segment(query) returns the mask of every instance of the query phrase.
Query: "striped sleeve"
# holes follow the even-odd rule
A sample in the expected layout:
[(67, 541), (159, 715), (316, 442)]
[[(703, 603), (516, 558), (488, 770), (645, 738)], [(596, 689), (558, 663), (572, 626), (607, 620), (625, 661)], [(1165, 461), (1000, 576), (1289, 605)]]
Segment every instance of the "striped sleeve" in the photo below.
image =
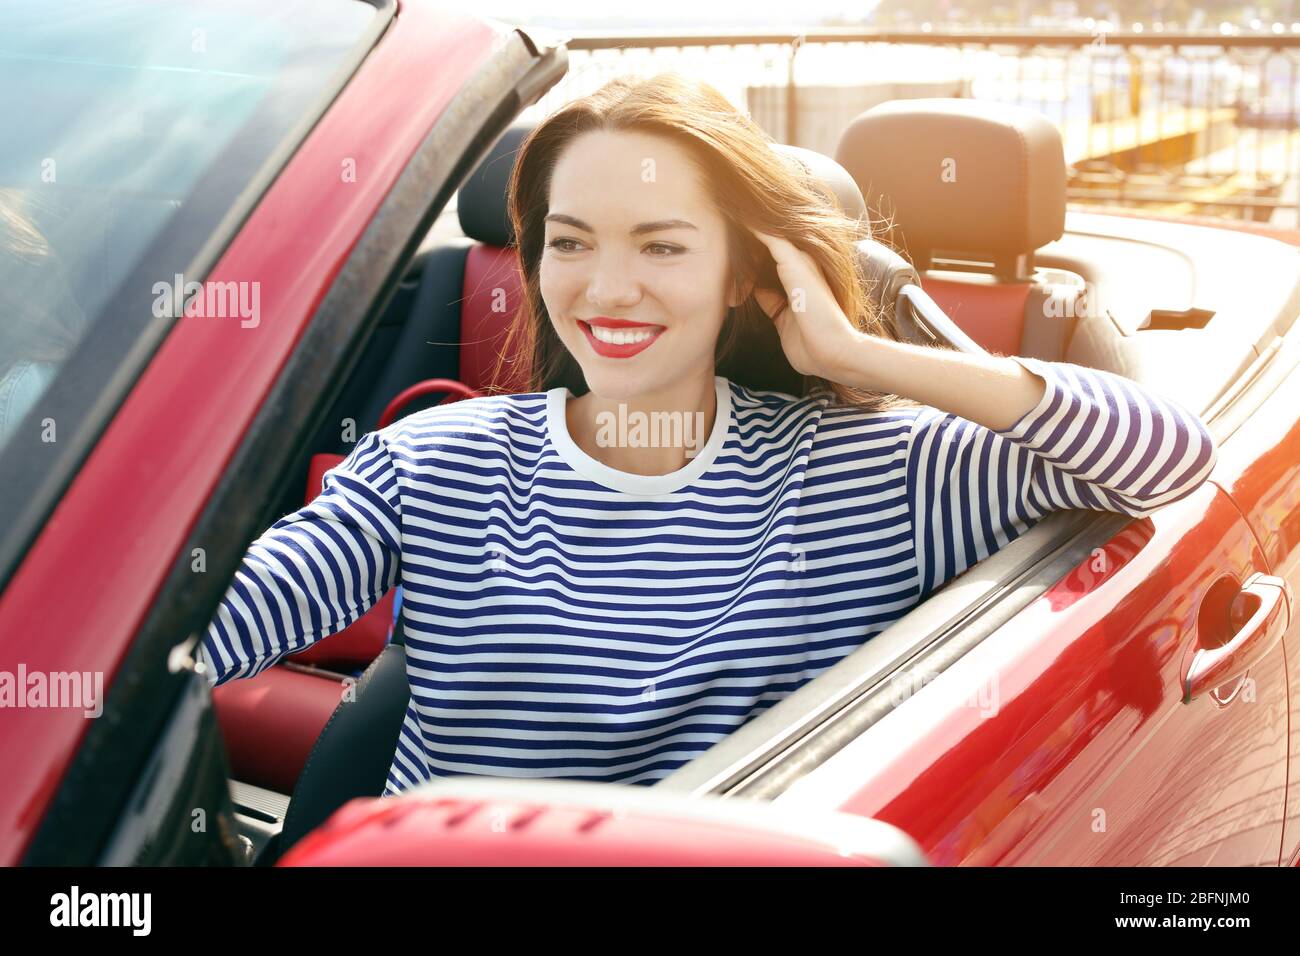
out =
[(401, 526), (398, 480), (385, 440), (373, 432), (365, 435), (345, 460), (324, 474), (321, 493), (306, 506), (280, 519), (251, 544), (204, 637), (200, 651), (210, 686), (236, 678), (254, 676), (286, 655), (297, 652), (353, 623), (397, 583), (400, 574)]
[(1047, 382), (1042, 400), (1008, 429), (991, 429), (931, 407), (920, 408), (910, 427), (907, 448), (907, 491), (923, 596), (997, 550), (1054, 509), (1106, 510), (1141, 518), (1190, 494), (1208, 478), (1218, 456), (1214, 441), (1203, 421), (1186, 409), (1123, 376), (1074, 364), (1011, 356)]

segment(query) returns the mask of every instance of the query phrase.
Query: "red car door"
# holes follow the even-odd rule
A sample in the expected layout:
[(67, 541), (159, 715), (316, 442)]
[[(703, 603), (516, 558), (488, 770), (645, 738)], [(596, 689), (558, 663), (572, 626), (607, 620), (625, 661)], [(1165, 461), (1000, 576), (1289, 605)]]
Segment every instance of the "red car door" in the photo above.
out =
[(1270, 571), (1285, 584), (1292, 617), (1284, 639), (1290, 683), (1290, 710), (1292, 723), (1289, 746), (1290, 772), (1282, 847), (1282, 863), (1292, 866), (1300, 865), (1300, 785), (1295, 778), (1300, 771), (1300, 669), (1300, 618), (1294, 597), (1300, 592), (1300, 365), (1300, 323), (1293, 324), (1286, 340), (1278, 341), (1276, 353), (1258, 377), (1226, 411), (1235, 428), (1228, 456), (1222, 458), (1215, 479), (1226, 489), (1249, 520)]
[[(845, 810), (893, 823), (915, 838), (934, 865), (1276, 865), (1281, 845), (1287, 769), (1287, 679), (1280, 636), (1288, 613), (1265, 585), (1252, 584), (1269, 605), (1243, 657), (1226, 649), (1246, 610), (1259, 609), (1256, 597), (1233, 602), (1252, 575), (1270, 570), (1239, 510), (1222, 490), (1210, 483), (1144, 519), (1136, 519), (935, 677), (917, 672), (895, 674), (914, 691), (860, 735), (776, 797), (776, 803)], [(1193, 666), (1199, 674), (1194, 698), (1185, 701), (1185, 685)]]

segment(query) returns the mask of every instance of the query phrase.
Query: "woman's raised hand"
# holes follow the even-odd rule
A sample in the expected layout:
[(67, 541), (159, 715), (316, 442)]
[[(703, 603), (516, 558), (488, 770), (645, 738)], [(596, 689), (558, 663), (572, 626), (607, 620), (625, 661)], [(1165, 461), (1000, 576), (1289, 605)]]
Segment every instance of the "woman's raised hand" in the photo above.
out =
[(839, 305), (814, 258), (784, 238), (750, 230), (771, 251), (784, 291), (756, 288), (754, 295), (760, 306), (776, 325), (786, 357), (796, 372), (834, 381), (850, 352), (867, 334), (854, 327)]

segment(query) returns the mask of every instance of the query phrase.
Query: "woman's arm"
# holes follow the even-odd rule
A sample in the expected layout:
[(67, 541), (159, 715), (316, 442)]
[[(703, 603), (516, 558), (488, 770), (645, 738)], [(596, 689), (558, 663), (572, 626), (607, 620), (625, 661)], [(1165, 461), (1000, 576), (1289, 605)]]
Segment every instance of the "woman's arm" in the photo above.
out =
[(1013, 357), (970, 354), (947, 349), (896, 342), (862, 333), (845, 351), (833, 379), (842, 384), (907, 397), (992, 429), (1008, 429), (1041, 403), (1046, 387), (1045, 378)]
[(1196, 414), (1120, 375), (1077, 365), (1022, 357), (980, 356), (862, 336), (856, 349), (848, 353), (836, 379), (845, 384), (912, 398), (942, 414), (922, 413), (913, 426), (912, 446), (932, 441), (943, 433), (948, 441), (961, 443), (980, 436), (968, 427), (972, 423), (1035, 454), (1054, 470), (1041, 475), (1054, 479), (1039, 488), (1040, 504), (1119, 511), (1139, 518), (1190, 493), (1207, 478), (1218, 457), (1213, 438)]
[(400, 505), (396, 473), (385, 441), (374, 432), (365, 435), (345, 460), (324, 474), (322, 493), (301, 509), (279, 520), (252, 543), (203, 639), (201, 654), (211, 686), (236, 678), (253, 676), (290, 653), (297, 652), (355, 622), (399, 580), (401, 551)]
[(924, 405), (912, 415), (905, 448), (908, 492), (923, 594), (991, 553), (1053, 509), (1077, 508), (1115, 511), (1139, 518), (1190, 494), (1208, 478), (1218, 454), (1212, 437), (1197, 415), (1122, 376), (1068, 363), (1020, 357), (974, 356), (950, 350), (896, 342), (860, 331), (842, 311), (814, 257), (785, 239), (754, 231), (773, 255), (783, 290), (756, 290), (754, 295), (775, 324), (788, 360), (796, 371), (855, 387), (911, 398)]
[[(944, 383), (914, 389), (920, 401), (986, 389), (994, 395), (963, 395), (951, 405), (1005, 427), (987, 427), (950, 408), (927, 407), (916, 410), (905, 444), (907, 487), (923, 594), (992, 553), (1052, 510), (1075, 508), (1112, 511), (1140, 518), (1188, 495), (1206, 481), (1218, 457), (1213, 438), (1197, 415), (1124, 377), (1074, 364), (1021, 357), (1009, 358), (1043, 389), (1032, 406), (1014, 405), (1008, 414), (998, 414), (995, 401), (1018, 402), (1020, 383), (1012, 376), (993, 386), (967, 362), (949, 363), (947, 351), (935, 349), (934, 378), (947, 377)], [(901, 374), (895, 384), (906, 386)]]

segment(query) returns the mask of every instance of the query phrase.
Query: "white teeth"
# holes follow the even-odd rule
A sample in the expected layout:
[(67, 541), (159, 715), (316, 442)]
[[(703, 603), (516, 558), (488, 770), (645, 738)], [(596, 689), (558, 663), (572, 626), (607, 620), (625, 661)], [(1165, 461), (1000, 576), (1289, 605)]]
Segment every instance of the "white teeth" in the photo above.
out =
[(638, 343), (652, 338), (656, 333), (652, 331), (628, 330), (619, 330), (593, 326), (589, 326), (594, 337), (601, 342), (618, 345)]

